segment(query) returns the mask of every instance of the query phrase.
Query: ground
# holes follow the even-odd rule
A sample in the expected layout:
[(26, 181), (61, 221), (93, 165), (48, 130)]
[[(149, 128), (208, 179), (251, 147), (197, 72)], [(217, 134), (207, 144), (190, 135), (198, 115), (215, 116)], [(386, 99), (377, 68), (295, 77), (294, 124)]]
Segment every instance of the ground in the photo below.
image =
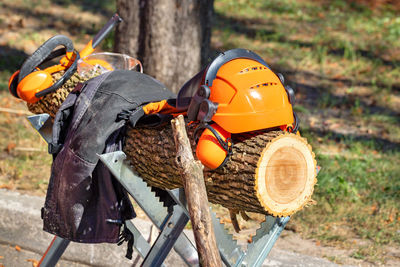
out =
[[(374, 8), (356, 3), (369, 1), (314, 1), (308, 0), (294, 1), (216, 0), (212, 43), (213, 53), (233, 48), (247, 48), (261, 55), (274, 71), (283, 73), (287, 84), (293, 87), (296, 93), (295, 110), (301, 119), (300, 130), (312, 146), (321, 169), (314, 195), (317, 204), (295, 214), (277, 245), (288, 246), (303, 253), (321, 256), (338, 263), (400, 265), (400, 195), (400, 125), (400, 24), (399, 11), (394, 7), (383, 5)], [(78, 50), (82, 48), (113, 13), (115, 9), (113, 1), (1, 0), (0, 6), (0, 186), (32, 194), (43, 195), (47, 188), (51, 158), (47, 153), (47, 146), (34, 131), (25, 118), (28, 112), (24, 103), (10, 96), (7, 88), (8, 78), (39, 45), (55, 34), (64, 34), (70, 36)], [(259, 223), (240, 221), (245, 233), (252, 230)], [(111, 51), (112, 38), (107, 38), (101, 49)], [(262, 219), (257, 215), (252, 215), (256, 219)]]

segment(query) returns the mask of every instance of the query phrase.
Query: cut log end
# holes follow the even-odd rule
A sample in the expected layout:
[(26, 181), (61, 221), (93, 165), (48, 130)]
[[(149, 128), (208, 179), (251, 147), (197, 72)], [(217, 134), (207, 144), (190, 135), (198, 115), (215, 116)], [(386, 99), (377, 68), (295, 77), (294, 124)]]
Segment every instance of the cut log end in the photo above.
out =
[(283, 134), (271, 140), (262, 152), (258, 162), (255, 181), (257, 196), (261, 204), (267, 212), (275, 216), (288, 216), (299, 210), (311, 201), (311, 197), (316, 181), (316, 163), (314, 154), (311, 149), (311, 147), (304, 138), (294, 134)]

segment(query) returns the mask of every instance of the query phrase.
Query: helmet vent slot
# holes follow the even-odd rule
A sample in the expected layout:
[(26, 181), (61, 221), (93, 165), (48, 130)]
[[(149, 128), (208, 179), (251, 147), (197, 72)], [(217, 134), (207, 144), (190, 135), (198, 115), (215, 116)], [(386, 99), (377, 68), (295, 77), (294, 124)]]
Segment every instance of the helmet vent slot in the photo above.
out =
[(255, 66), (253, 67), (246, 68), (240, 71), (239, 73), (246, 73), (251, 71), (264, 70), (268, 68), (264, 66)]
[(250, 87), (250, 89), (254, 89), (262, 87), (274, 86), (278, 84), (275, 82), (270, 82), (268, 83), (264, 83), (255, 85)]

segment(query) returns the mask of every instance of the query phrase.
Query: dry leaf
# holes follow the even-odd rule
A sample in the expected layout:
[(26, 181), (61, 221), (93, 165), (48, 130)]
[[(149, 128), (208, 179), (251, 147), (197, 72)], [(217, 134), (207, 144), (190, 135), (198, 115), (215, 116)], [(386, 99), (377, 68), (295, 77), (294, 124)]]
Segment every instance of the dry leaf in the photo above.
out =
[(8, 143), (8, 144), (6, 149), (9, 154), (16, 146), (16, 144), (12, 142)]
[(39, 266), (39, 262), (37, 260), (33, 259), (28, 259), (25, 261), (30, 262), (32, 262), (32, 267), (38, 267)]
[(8, 184), (1, 184), (0, 187), (0, 189), (5, 189), (12, 190), (13, 188), (13, 186)]
[(389, 224), (390, 223), (394, 222), (394, 215), (392, 214), (390, 214), (388, 220)]
[(17, 245), (16, 244), (15, 249), (20, 252), (21, 250), (21, 248)]
[(370, 208), (371, 209), (371, 213), (374, 214), (376, 214), (379, 210), (379, 208), (377, 204), (373, 204)]
[(226, 224), (227, 223), (232, 223), (231, 219), (227, 218), (220, 218), (220, 223)]

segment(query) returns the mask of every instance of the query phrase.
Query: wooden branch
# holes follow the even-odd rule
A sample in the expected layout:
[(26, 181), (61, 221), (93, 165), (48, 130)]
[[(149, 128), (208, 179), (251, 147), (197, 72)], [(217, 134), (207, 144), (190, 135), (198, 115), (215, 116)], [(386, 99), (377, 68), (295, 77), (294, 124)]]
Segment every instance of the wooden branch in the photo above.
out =
[(234, 228), (235, 232), (239, 233), (240, 232), (240, 228), (239, 223), (237, 219), (238, 210), (234, 209), (229, 209), (229, 211), (231, 222)]
[(25, 110), (17, 110), (8, 108), (0, 107), (0, 112), (10, 113), (20, 115), (32, 115), (32, 113)]
[(15, 147), (14, 149), (15, 151), (28, 152), (44, 152), (48, 153), (49, 152), (41, 148), (24, 147)]
[(184, 119), (182, 114), (171, 122), (177, 152), (176, 157), (176, 162), (180, 169), (182, 179), (193, 229), (200, 261), (200, 266), (211, 267), (216, 267), (221, 266), (221, 260), (217, 246), (210, 214), (206, 189), (204, 182), (203, 171), (203, 167), (200, 161), (195, 161), (189, 140), (187, 136)]

